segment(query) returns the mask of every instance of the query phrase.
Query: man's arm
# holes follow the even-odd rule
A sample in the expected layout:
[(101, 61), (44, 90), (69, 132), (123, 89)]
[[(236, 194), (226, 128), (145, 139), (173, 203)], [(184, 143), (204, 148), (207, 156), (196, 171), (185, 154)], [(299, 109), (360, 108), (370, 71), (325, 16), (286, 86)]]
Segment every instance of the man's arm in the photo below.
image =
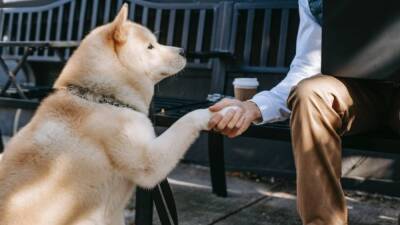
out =
[(299, 27), (296, 48), (296, 55), (291, 64), (289, 73), (287, 75), (279, 84), (269, 91), (264, 91), (254, 96), (252, 100), (259, 108), (262, 114), (262, 123), (281, 121), (289, 118), (290, 113), (286, 103), (288, 96), (292, 87), (305, 78), (321, 73), (321, 27), (315, 20), (309, 9), (308, 0), (299, 0), (299, 6), (300, 23)]
[(299, 9), (300, 21), (297, 39), (296, 50), (296, 55), (291, 64), (289, 73), (279, 84), (269, 91), (263, 91), (254, 96), (250, 101), (242, 102), (235, 100), (226, 99), (209, 108), (210, 110), (217, 111), (229, 105), (237, 105), (241, 109), (234, 112), (227, 113), (223, 118), (218, 114), (210, 120), (210, 126), (220, 131), (230, 137), (238, 136), (248, 128), (252, 122), (259, 124), (284, 120), (289, 119), (290, 111), (287, 107), (286, 102), (291, 89), (294, 86), (303, 79), (314, 75), (320, 73), (321, 67), (321, 27), (315, 20), (310, 11), (307, 0), (299, 0)]

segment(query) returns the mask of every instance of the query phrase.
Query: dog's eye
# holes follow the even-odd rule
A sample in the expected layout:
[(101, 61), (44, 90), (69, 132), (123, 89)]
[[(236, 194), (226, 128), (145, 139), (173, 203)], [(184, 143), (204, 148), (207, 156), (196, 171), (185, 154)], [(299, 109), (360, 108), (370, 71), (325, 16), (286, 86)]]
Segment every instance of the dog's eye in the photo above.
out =
[(148, 49), (153, 49), (155, 47), (151, 44), (149, 44)]

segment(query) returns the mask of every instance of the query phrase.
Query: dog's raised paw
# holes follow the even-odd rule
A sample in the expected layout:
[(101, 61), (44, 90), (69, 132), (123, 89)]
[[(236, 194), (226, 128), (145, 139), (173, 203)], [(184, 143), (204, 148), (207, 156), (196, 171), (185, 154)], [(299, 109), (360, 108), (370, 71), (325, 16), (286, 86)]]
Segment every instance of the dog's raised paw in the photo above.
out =
[(201, 130), (208, 130), (208, 123), (211, 118), (212, 114), (208, 109), (197, 109), (199, 110), (195, 110), (190, 113), (191, 115), (191, 119), (193, 123), (198, 125)]
[(236, 111), (234, 110), (239, 110), (239, 107), (237, 106), (230, 106), (226, 107), (216, 113), (222, 114), (220, 115), (225, 116), (229, 111), (233, 110)]

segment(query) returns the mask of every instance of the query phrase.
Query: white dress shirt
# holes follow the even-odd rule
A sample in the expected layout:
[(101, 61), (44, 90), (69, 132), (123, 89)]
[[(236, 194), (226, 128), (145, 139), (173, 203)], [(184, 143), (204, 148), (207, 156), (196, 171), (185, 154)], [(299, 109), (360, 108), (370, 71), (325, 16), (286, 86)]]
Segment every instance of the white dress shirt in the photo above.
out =
[(299, 11), (300, 21), (296, 45), (296, 54), (290, 66), (290, 70), (284, 79), (277, 85), (269, 91), (263, 91), (254, 96), (250, 101), (254, 102), (260, 109), (262, 116), (262, 120), (259, 124), (271, 122), (282, 121), (288, 119), (290, 115), (290, 111), (287, 106), (287, 99), (292, 87), (298, 84), (303, 79), (321, 73), (321, 26), (316, 21), (309, 8), (308, 0), (299, 0)]

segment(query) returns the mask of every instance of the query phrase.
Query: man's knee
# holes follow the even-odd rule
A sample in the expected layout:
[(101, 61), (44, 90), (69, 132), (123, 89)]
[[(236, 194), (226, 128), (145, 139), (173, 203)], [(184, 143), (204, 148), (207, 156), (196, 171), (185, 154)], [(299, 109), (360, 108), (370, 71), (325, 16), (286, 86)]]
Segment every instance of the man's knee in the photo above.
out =
[(307, 78), (301, 81), (295, 86), (292, 89), (289, 95), (287, 104), (289, 109), (293, 111), (294, 108), (297, 104), (294, 103), (304, 103), (309, 102), (314, 98), (322, 95), (323, 90), (322, 86), (324, 86), (325, 75), (317, 75), (310, 78)]

